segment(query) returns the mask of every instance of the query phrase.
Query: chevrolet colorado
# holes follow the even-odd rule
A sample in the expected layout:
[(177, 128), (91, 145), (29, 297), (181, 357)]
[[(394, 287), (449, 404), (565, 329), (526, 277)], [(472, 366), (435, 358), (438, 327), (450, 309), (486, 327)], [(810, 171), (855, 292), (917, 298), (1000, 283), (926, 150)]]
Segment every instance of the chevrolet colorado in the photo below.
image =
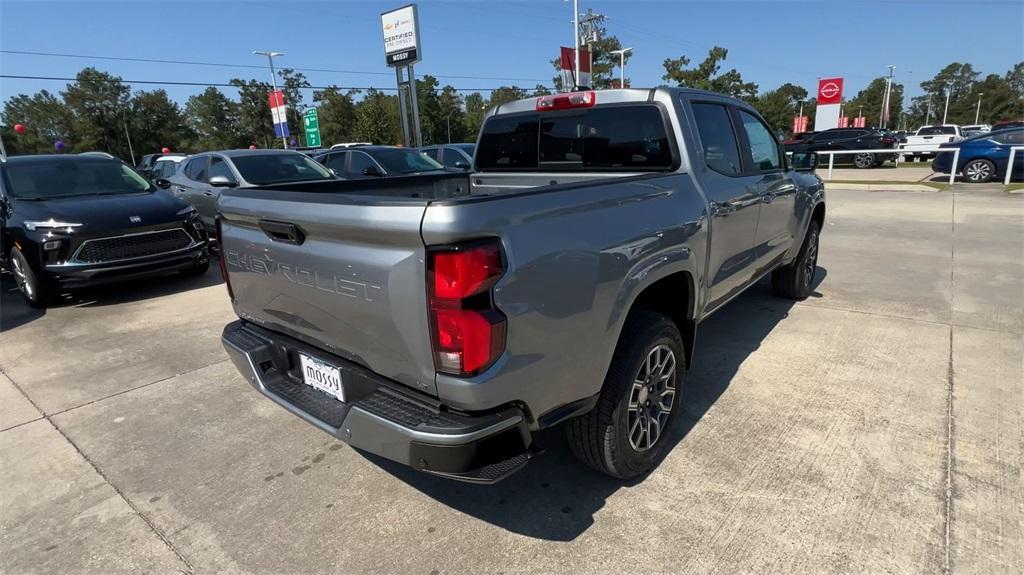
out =
[(565, 422), (571, 448), (587, 465), (617, 478), (632, 478), (650, 471), (661, 459), (679, 415), (684, 373), (692, 361), (698, 323), (768, 273), (778, 294), (799, 300), (811, 293), (824, 211), (824, 187), (813, 171), (817, 156), (800, 152), (789, 161), (772, 132), (754, 109), (739, 100), (692, 89), (656, 88), (560, 94), (502, 104), (489, 111), (479, 137), (472, 172), (412, 176), (370, 181), (330, 181), (227, 190), (220, 195), (217, 226), (222, 248), (221, 266), (238, 320), (224, 327), (222, 342), (235, 365), (258, 391), (304, 420), (351, 445), (423, 471), (466, 481), (492, 483), (523, 467), (534, 453), (533, 434)]

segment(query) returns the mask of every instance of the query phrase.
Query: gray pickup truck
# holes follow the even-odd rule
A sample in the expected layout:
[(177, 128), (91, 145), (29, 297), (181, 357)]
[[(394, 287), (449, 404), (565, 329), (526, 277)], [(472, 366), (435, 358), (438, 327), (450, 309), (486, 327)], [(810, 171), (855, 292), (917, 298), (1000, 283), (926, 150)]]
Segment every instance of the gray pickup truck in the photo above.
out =
[(239, 320), (224, 327), (223, 344), (236, 366), (258, 391), (313, 425), (355, 447), (427, 472), (471, 482), (492, 483), (523, 467), (537, 450), (532, 441), (536, 431), (564, 423), (572, 450), (589, 466), (615, 477), (632, 478), (649, 471), (660, 461), (679, 415), (684, 375), (692, 360), (698, 324), (767, 273), (780, 296), (802, 299), (811, 291), (824, 212), (824, 187), (813, 171), (817, 158), (808, 152), (789, 158), (757, 112), (745, 103), (712, 93), (687, 89), (657, 88), (559, 94), (503, 104), (489, 111), (479, 137), (472, 172), (418, 176), (375, 181), (332, 181), (228, 190), (221, 194), (217, 224), (225, 282)]

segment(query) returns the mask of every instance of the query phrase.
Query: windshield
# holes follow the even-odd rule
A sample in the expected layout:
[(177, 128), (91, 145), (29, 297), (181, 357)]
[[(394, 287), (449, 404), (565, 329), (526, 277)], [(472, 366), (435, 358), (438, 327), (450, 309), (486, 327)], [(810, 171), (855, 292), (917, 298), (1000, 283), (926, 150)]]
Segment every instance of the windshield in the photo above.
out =
[(49, 199), (101, 195), (127, 194), (151, 191), (150, 183), (128, 166), (118, 161), (63, 161), (6, 164), (6, 172), (10, 193), (14, 198), (27, 199)]
[(456, 144), (453, 146), (461, 150), (471, 157), (474, 155), (475, 148), (475, 144)]
[(244, 180), (253, 184), (262, 185), (287, 182), (330, 180), (335, 179), (326, 168), (303, 154), (295, 153), (285, 154), (263, 154), (240, 156), (231, 158)]
[(442, 165), (416, 151), (405, 149), (385, 149), (376, 149), (371, 152), (372, 157), (384, 167), (388, 173), (410, 173), (443, 169)]
[(953, 126), (933, 126), (931, 127), (923, 127), (918, 131), (917, 135), (921, 136), (936, 135), (956, 135), (956, 128)]

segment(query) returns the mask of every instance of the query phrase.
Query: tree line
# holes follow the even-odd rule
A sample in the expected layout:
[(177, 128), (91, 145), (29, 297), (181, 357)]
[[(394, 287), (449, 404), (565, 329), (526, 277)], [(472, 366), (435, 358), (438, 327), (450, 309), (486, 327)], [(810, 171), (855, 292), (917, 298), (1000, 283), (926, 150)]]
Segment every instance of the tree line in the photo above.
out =
[[(129, 140), (136, 156), (167, 148), (184, 152), (249, 147), (281, 147), (281, 140), (274, 137), (267, 97), (271, 84), (254, 79), (232, 78), (227, 85), (238, 93), (234, 98), (214, 85), (190, 97), (183, 106), (173, 101), (163, 89), (133, 91), (120, 77), (89, 67), (78, 72), (76, 80), (57, 94), (42, 90), (32, 95), (21, 94), (8, 99), (3, 105), (3, 138), (10, 154), (52, 153), (56, 141), (62, 141), (67, 152), (101, 150), (129, 160)], [(932, 123), (941, 121), (947, 91), (950, 97), (948, 123), (973, 124), (979, 94), (982, 99), (981, 122), (1024, 117), (1024, 61), (1005, 73), (983, 75), (969, 64), (952, 63), (919, 85), (925, 92), (905, 106), (904, 86), (894, 81), (890, 98), (889, 127), (917, 128), (929, 118)], [(289, 124), (295, 144), (304, 145), (301, 116), (307, 107), (318, 107), (322, 142), (368, 141), (383, 144), (401, 143), (398, 96), (379, 89), (347, 90), (335, 86), (313, 89), (302, 73), (286, 67), (278, 72), (288, 105)], [(754, 105), (777, 132), (787, 135), (801, 106), (812, 127), (816, 101), (805, 88), (788, 83), (762, 92), (756, 83), (745, 81), (735, 68), (724, 70), (729, 50), (714, 45), (699, 62), (684, 55), (663, 60), (665, 84), (709, 90), (740, 98)], [(436, 77), (425, 75), (416, 84), (424, 144), (474, 141), (488, 107), (522, 98), (550, 93), (546, 87), (501, 86), (486, 96), (478, 92), (463, 95), (451, 85), (442, 86)], [(611, 88), (616, 81), (619, 40), (603, 33), (590, 46), (594, 89)], [(844, 103), (846, 117), (865, 115), (868, 126), (879, 126), (886, 78), (878, 77)], [(24, 134), (14, 134), (12, 127), (19, 122), (28, 128)], [(561, 79), (553, 78), (556, 91), (561, 89)]]

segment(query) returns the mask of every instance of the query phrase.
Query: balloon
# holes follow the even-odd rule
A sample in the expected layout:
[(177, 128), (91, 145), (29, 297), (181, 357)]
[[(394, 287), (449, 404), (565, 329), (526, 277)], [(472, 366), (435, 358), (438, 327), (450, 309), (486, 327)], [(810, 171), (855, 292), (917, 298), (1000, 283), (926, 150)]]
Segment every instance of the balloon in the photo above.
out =
[(14, 127), (15, 132), (19, 134), (23, 134), (26, 132), (26, 128), (24, 125), (20, 124), (15, 124)]
[(249, 148), (250, 150), (254, 150), (258, 148), (254, 145), (250, 145)]
[(163, 154), (167, 154), (171, 152), (170, 148), (166, 147), (164, 147), (160, 150)]
[(64, 150), (65, 146), (64, 142), (60, 140), (55, 140), (54, 145), (55, 149), (59, 152)]
[(289, 145), (293, 147), (297, 146), (297, 140), (293, 138), (289, 141)]

